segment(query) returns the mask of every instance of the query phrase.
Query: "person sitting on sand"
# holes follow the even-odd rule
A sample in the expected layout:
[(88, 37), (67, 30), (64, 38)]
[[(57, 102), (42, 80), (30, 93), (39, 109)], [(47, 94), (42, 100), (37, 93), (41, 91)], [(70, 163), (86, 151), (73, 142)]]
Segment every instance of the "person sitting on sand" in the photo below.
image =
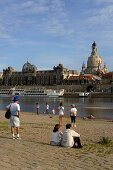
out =
[(58, 124), (56, 124), (53, 130), (51, 138), (50, 144), (54, 146), (60, 146), (61, 144), (61, 138), (63, 133), (60, 131), (60, 125)]
[(83, 148), (82, 147), (80, 140), (80, 137), (79, 139), (80, 135), (78, 133), (73, 130), (71, 130), (71, 124), (66, 124), (66, 130), (63, 131), (62, 139), (61, 144), (61, 146), (66, 147)]

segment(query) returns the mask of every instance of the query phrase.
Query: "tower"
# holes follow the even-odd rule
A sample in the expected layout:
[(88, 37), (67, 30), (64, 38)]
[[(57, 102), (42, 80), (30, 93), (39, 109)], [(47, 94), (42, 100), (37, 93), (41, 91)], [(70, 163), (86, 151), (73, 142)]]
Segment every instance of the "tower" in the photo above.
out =
[(83, 62), (82, 69), (80, 74), (91, 74), (98, 75), (98, 73), (102, 73), (101, 74), (105, 72), (107, 72), (107, 68), (105, 64), (103, 69), (102, 66), (102, 61), (100, 56), (98, 56), (97, 50), (97, 46), (95, 42), (95, 40), (92, 45), (92, 49), (91, 54), (88, 58), (87, 63), (87, 68), (85, 68), (84, 60)]

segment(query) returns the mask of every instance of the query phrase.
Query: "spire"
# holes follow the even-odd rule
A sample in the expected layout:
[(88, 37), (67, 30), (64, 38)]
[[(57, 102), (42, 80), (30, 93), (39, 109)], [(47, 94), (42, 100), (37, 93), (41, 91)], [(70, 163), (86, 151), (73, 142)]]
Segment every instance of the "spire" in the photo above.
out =
[(85, 68), (85, 65), (83, 60), (83, 63), (82, 68)]
[(27, 58), (27, 64), (29, 62), (29, 58)]
[(92, 45), (92, 46), (96, 46), (95, 40)]
[(105, 62), (104, 64), (104, 68), (107, 68)]
[(105, 63), (104, 64), (104, 69), (103, 67), (104, 73), (107, 73), (107, 67)]

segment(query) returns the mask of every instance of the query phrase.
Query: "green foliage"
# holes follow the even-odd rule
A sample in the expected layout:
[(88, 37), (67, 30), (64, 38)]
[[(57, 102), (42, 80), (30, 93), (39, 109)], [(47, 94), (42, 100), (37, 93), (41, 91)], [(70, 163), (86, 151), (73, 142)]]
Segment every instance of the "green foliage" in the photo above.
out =
[(92, 153), (96, 153), (97, 155), (106, 156), (112, 154), (113, 152), (112, 147), (113, 149), (113, 143), (111, 140), (111, 143), (107, 145), (106, 143), (106, 145), (94, 144), (85, 144), (82, 150), (80, 150), (84, 153), (85, 151), (85, 154)]
[(113, 144), (112, 140), (111, 140), (107, 137), (102, 137), (100, 141), (98, 143), (102, 145), (111, 146)]
[(9, 122), (0, 122), (0, 130), (7, 130), (9, 127)]

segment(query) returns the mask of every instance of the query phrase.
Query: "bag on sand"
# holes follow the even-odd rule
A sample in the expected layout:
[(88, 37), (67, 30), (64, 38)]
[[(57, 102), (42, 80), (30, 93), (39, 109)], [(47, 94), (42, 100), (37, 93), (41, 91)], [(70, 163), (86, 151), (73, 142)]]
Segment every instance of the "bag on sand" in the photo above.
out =
[(8, 109), (5, 114), (5, 118), (8, 119), (10, 119), (11, 114), (10, 109)]

